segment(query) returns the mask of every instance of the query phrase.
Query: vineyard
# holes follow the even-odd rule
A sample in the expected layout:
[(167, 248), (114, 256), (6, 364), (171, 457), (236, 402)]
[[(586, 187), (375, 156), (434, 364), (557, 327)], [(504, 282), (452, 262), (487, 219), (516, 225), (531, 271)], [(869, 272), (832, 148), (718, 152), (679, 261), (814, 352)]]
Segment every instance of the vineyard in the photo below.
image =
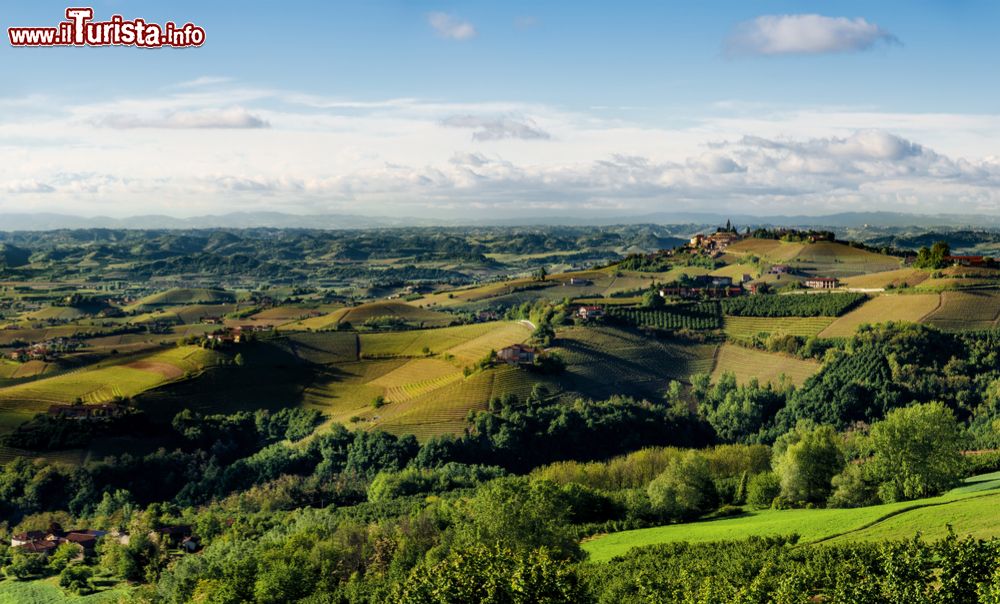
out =
[(661, 329), (718, 329), (722, 326), (718, 302), (699, 302), (695, 303), (673, 305), (663, 309), (621, 308), (610, 308), (608, 312), (610, 316), (640, 327), (651, 327)]
[(881, 295), (876, 297), (837, 319), (820, 333), (820, 337), (851, 337), (860, 325), (894, 321), (918, 322), (937, 309), (940, 303), (940, 294)]
[(775, 335), (790, 335), (806, 337), (816, 336), (835, 320), (831, 317), (785, 317), (777, 318), (755, 317), (737, 317), (727, 316), (724, 320), (724, 332), (728, 337), (740, 339), (751, 338), (756, 335), (763, 333)]
[(766, 295), (727, 299), (722, 302), (723, 313), (730, 316), (769, 317), (835, 317), (844, 314), (867, 299), (866, 294), (854, 293), (828, 293), (830, 294), (792, 295)]

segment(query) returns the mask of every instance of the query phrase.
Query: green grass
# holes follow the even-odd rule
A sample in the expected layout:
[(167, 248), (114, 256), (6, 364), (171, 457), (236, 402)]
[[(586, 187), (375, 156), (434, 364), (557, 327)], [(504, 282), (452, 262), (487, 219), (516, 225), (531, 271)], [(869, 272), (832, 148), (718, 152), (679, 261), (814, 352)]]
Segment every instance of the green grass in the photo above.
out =
[(919, 530), (932, 539), (950, 522), (958, 533), (984, 537), (1000, 536), (1000, 517), (995, 513), (1000, 502), (1000, 472), (968, 479), (965, 486), (938, 497), (852, 509), (806, 509), (750, 511), (741, 516), (717, 520), (680, 524), (608, 534), (585, 542), (583, 547), (593, 561), (606, 561), (635, 547), (680, 541), (699, 542), (738, 540), (753, 536), (768, 536), (797, 534), (805, 543), (886, 539), (912, 536)]
[(86, 596), (77, 596), (67, 595), (63, 590), (59, 588), (54, 577), (49, 579), (30, 581), (20, 581), (6, 580), (0, 581), (0, 604), (109, 604), (117, 602), (131, 590), (127, 586), (115, 587), (108, 590)]

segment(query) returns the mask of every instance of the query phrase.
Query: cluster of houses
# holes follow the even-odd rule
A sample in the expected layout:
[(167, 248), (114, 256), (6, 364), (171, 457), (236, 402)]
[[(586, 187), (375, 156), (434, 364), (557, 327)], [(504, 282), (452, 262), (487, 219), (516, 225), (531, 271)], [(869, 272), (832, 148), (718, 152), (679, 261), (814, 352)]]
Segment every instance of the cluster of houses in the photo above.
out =
[(523, 344), (514, 344), (497, 351), (497, 360), (512, 365), (532, 365), (543, 352), (540, 348), (530, 346)]
[(48, 361), (53, 360), (66, 353), (74, 351), (82, 347), (83, 343), (79, 340), (74, 338), (66, 338), (60, 337), (16, 348), (8, 353), (8, 357), (12, 360), (19, 362), (24, 362), (32, 360), (41, 360)]
[[(131, 537), (126, 533), (115, 531), (106, 531), (91, 529), (64, 530), (58, 523), (52, 523), (47, 530), (28, 531), (12, 535), (9, 546), (16, 551), (47, 556), (63, 544), (71, 544), (79, 548), (80, 554), (92, 553), (101, 539), (112, 538), (127, 546)], [(171, 525), (158, 528), (150, 532), (149, 537), (171, 548), (177, 548), (188, 553), (194, 553), (200, 549), (200, 543), (197, 537), (193, 535), (192, 527), (185, 525)]]
[(239, 344), (248, 340), (253, 334), (270, 331), (273, 326), (262, 324), (256, 324), (252, 325), (241, 325), (233, 327), (227, 327), (207, 335), (206, 337), (209, 341), (224, 345)]
[(92, 420), (108, 418), (120, 417), (127, 414), (131, 411), (127, 405), (116, 403), (88, 404), (56, 404), (50, 405), (47, 411), (47, 415), (54, 418), (80, 420)]
[(708, 235), (697, 234), (690, 239), (689, 247), (693, 249), (708, 253), (710, 255), (714, 255), (722, 252), (729, 246), (739, 241), (741, 237), (737, 232), (720, 230), (721, 231)]

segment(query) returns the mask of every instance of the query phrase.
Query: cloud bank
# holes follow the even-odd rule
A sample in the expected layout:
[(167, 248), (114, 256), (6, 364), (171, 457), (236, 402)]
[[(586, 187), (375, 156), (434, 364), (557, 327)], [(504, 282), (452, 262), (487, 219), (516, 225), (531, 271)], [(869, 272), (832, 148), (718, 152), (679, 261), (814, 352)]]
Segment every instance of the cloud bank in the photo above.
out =
[(739, 24), (730, 35), (726, 43), (727, 55), (736, 56), (814, 55), (818, 54), (855, 52), (868, 50), (879, 44), (900, 44), (897, 38), (877, 25), (862, 18), (829, 17), (815, 14), (795, 14), (791, 15), (766, 15)]
[(874, 210), (1000, 214), (1000, 166), (993, 143), (1000, 135), (1000, 115), (905, 114), (852, 111), (844, 108), (720, 110), (682, 124), (647, 116), (636, 122), (538, 104), (509, 102), (457, 103), (411, 99), (353, 100), (226, 85), (223, 89), (118, 98), (78, 106), (59, 99), (33, 98), (28, 110), (13, 102), (0, 118), (0, 211), (64, 211), (80, 214), (129, 215), (154, 212), (185, 215), (256, 209), (295, 212), (334, 212), (434, 216), (491, 214), (524, 217), (536, 212), (600, 211), (625, 214), (669, 210), (703, 210), (766, 214)]

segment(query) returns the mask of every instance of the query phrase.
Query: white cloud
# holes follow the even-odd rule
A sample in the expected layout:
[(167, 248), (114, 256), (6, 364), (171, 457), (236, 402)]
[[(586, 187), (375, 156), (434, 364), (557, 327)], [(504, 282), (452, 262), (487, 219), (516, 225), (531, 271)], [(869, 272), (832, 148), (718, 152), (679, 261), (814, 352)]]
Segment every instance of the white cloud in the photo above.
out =
[(540, 128), (530, 119), (518, 119), (507, 117), (487, 117), (471, 115), (456, 115), (445, 118), (442, 122), (445, 126), (460, 128), (474, 129), (473, 139), (479, 141), (487, 141), (507, 139), (512, 138), (526, 140), (546, 140), (551, 138), (550, 134)]
[(777, 55), (841, 53), (868, 50), (880, 43), (898, 44), (899, 40), (881, 27), (862, 18), (829, 17), (815, 14), (797, 14), (793, 15), (765, 15), (739, 24), (730, 35), (726, 43), (727, 53), (733, 56), (752, 55)]
[(117, 129), (152, 128), (165, 129), (257, 129), (270, 127), (267, 121), (241, 107), (235, 107), (219, 110), (176, 111), (157, 115), (145, 115), (114, 113), (103, 115), (93, 120), (94, 124), (101, 127)]
[[(400, 99), (358, 101), (281, 91), (231, 88), (118, 98), (81, 105), (62, 105), (54, 99), (43, 112), (14, 107), (4, 113), (0, 128), (0, 211), (32, 209), (87, 214), (125, 215), (156, 212), (178, 215), (217, 213), (246, 208), (296, 212), (345, 212), (405, 215), (467, 215), (475, 209), (520, 217), (534, 210), (613, 209), (622, 214), (674, 209), (700, 209), (757, 213), (821, 213), (851, 208), (1000, 213), (1000, 165), (993, 142), (1000, 136), (1000, 115), (911, 114), (852, 111), (846, 108), (713, 110), (679, 124), (668, 115), (633, 123), (614, 116), (515, 102), (457, 103)], [(269, 128), (236, 128), (234, 124), (264, 124)]]
[(191, 80), (180, 82), (174, 85), (175, 88), (196, 88), (212, 86), (229, 83), (233, 81), (233, 79), (229, 77), (213, 76), (202, 76)]
[(477, 31), (474, 25), (453, 15), (441, 12), (433, 12), (428, 15), (428, 22), (435, 31), (438, 36), (449, 39), (460, 40), (471, 39), (477, 35)]

